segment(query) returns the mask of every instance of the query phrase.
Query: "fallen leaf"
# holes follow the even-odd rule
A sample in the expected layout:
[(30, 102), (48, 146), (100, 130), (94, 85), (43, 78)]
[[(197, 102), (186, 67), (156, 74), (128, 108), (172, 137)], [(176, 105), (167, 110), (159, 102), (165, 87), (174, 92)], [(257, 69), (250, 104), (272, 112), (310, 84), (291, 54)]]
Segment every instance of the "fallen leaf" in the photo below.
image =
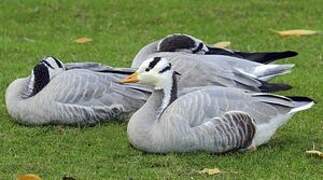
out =
[(79, 38), (75, 40), (73, 40), (77, 43), (82, 44), (87, 43), (93, 41), (91, 38), (84, 37), (80, 37), (82, 38)]
[(298, 37), (302, 36), (306, 36), (318, 34), (321, 32), (310, 30), (299, 29), (295, 29), (293, 30), (278, 31), (272, 30), (272, 31), (279, 34), (279, 35), (283, 37), (294, 36)]
[(309, 150), (305, 152), (308, 154), (315, 155), (316, 155), (322, 158), (323, 158), (323, 152), (322, 152), (315, 150)]
[(64, 133), (64, 129), (63, 126), (59, 125), (56, 127), (56, 128), (59, 133), (63, 134)]
[(202, 169), (204, 170), (199, 171), (199, 174), (205, 174), (212, 175), (216, 175), (222, 172), (217, 168), (210, 169), (206, 168)]
[(16, 180), (41, 180), (41, 179), (38, 175), (32, 174), (27, 174), (23, 175), (17, 176)]
[(223, 42), (218, 42), (213, 45), (213, 47), (222, 48), (226, 48), (230, 47), (231, 43), (230, 41), (221, 41)]

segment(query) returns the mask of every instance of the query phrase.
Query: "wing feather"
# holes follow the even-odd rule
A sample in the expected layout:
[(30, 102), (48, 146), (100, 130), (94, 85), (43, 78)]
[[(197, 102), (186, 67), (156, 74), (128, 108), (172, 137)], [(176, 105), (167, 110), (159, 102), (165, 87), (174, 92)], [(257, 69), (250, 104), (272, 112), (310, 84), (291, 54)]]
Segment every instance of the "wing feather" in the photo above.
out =
[(230, 111), (225, 113), (220, 117), (216, 117), (200, 125), (193, 128), (192, 131), (193, 134), (198, 137), (204, 137), (199, 139), (199, 146), (205, 148), (209, 149), (213, 152), (220, 153), (241, 149), (245, 149), (249, 147), (252, 143), (256, 130), (254, 120), (250, 115), (244, 112), (238, 111)]
[(125, 118), (123, 115), (127, 116), (142, 106), (150, 94), (149, 89), (144, 86), (129, 85), (122, 85), (116, 82), (125, 75), (119, 75), (95, 72), (84, 69), (73, 69), (60, 74), (55, 77), (51, 81), (40, 93), (49, 98), (47, 101), (52, 102), (58, 110), (57, 115), (58, 119), (68, 123), (70, 122), (84, 124), (86, 123), (91, 124), (100, 121), (114, 119), (121, 119)]

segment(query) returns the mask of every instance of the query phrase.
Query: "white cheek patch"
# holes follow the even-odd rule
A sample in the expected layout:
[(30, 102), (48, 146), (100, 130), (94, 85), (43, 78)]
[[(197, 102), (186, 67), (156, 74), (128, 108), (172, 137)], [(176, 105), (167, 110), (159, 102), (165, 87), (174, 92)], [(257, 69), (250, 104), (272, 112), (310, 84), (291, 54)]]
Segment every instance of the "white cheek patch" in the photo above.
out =
[(150, 72), (144, 72), (138, 75), (139, 82), (146, 84), (151, 84), (155, 82), (155, 80), (154, 75)]
[(170, 64), (166, 58), (160, 57), (156, 56), (158, 57), (151, 58), (143, 62), (141, 66), (139, 68), (137, 72), (138, 74), (139, 83), (153, 85), (156, 87), (162, 87), (161, 85), (165, 83), (165, 77), (168, 77), (169, 75), (169, 70), (171, 69), (171, 65)]

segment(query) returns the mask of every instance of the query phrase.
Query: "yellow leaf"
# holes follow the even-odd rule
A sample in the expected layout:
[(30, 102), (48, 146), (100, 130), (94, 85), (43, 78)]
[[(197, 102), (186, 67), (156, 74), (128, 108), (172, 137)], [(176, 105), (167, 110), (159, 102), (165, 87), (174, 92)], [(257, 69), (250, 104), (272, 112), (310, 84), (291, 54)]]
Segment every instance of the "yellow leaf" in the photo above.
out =
[(315, 150), (310, 150), (305, 152), (308, 154), (315, 155), (316, 155), (322, 158), (323, 158), (323, 153), (319, 151)]
[(41, 179), (38, 175), (32, 174), (27, 174), (23, 175), (17, 176), (16, 180), (41, 180)]
[(83, 37), (79, 38), (75, 40), (73, 40), (77, 43), (82, 44), (87, 43), (92, 41), (92, 39), (86, 37)]
[(213, 47), (223, 48), (227, 48), (230, 47), (231, 43), (230, 41), (221, 41), (223, 42), (218, 42), (213, 45)]
[(217, 168), (210, 169), (206, 168), (202, 169), (204, 170), (199, 171), (199, 174), (205, 174), (212, 175), (216, 175), (222, 172)]
[(294, 36), (298, 37), (301, 36), (306, 36), (318, 34), (320, 33), (317, 31), (310, 30), (298, 29), (294, 29), (294, 30), (278, 31), (274, 31), (273, 29), (273, 32), (275, 32), (279, 34), (279, 35), (283, 37)]

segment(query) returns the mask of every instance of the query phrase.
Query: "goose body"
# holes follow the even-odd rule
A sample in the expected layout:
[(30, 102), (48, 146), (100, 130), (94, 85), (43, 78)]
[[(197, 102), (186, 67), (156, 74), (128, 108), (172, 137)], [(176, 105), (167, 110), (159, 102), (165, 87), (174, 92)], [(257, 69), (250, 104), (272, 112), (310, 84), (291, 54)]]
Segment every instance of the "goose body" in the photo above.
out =
[(143, 151), (157, 153), (180, 152), (203, 151), (215, 153), (222, 153), (237, 150), (245, 150), (249, 148), (258, 146), (268, 142), (277, 129), (287, 122), (296, 112), (310, 108), (314, 104), (311, 99), (303, 97), (286, 97), (265, 93), (250, 92), (235, 88), (212, 86), (202, 87), (185, 93), (177, 92), (177, 82), (174, 73), (171, 69), (163, 71), (169, 64), (166, 58), (162, 58), (153, 68), (146, 69), (154, 59), (149, 59), (142, 64), (136, 72), (123, 80), (122, 83), (131, 83), (138, 82), (153, 85), (155, 88), (152, 94), (144, 105), (136, 112), (133, 115), (129, 121), (127, 131), (130, 143), (135, 147)]
[[(244, 59), (265, 64), (267, 64), (276, 60), (286, 58), (292, 57), (297, 55), (297, 52), (292, 51), (272, 52), (246, 52), (236, 51), (224, 48), (220, 48), (212, 47), (206, 44), (206, 43), (199, 39), (190, 35), (184, 34), (171, 34), (161, 39), (148, 44), (141, 49), (137, 54), (133, 60), (131, 67), (134, 68), (138, 68), (142, 63), (145, 60), (152, 54), (163, 52), (183, 52), (191, 54), (208, 55), (222, 55)], [(213, 61), (213, 58), (209, 59)]]
[[(53, 57), (48, 57), (34, 68), (31, 76), (19, 79), (10, 84), (6, 91), (6, 103), (9, 114), (18, 122), (25, 124), (35, 125), (54, 124), (92, 124), (113, 119), (127, 119), (127, 116), (139, 109), (144, 103), (152, 92), (152, 88), (148, 86), (136, 85), (131, 85), (125, 86), (115, 82), (131, 73), (135, 71), (129, 68), (118, 69), (100, 65), (95, 63), (76, 63), (64, 64)], [(180, 89), (199, 86), (216, 85), (232, 87), (238, 87), (244, 89), (256, 91), (266, 91), (271, 90), (267, 83), (260, 81), (253, 77), (239, 75), (234, 73), (232, 68), (225, 69), (232, 66), (211, 66), (209, 61), (206, 59), (204, 64), (202, 59), (200, 63), (196, 63), (193, 55), (178, 53), (180, 54), (163, 53), (164, 57), (173, 58), (174, 68), (181, 73), (178, 85)], [(190, 78), (193, 73), (195, 79)], [(185, 66), (181, 65), (185, 62)]]
[[(126, 70), (119, 73), (115, 69), (95, 64), (84, 63), (68, 64), (64, 68), (55, 66), (54, 58), (48, 57), (35, 67), (31, 76), (29, 77), (18, 79), (11, 83), (6, 91), (6, 104), (9, 114), (19, 123), (32, 125), (55, 124), (92, 124), (113, 119), (124, 119), (129, 115), (141, 107), (150, 94), (150, 90), (142, 86), (133, 85), (125, 86), (120, 85), (117, 81), (126, 75)], [(35, 91), (39, 85), (40, 88)]]
[(148, 59), (156, 57), (167, 58), (169, 62), (171, 62), (173, 69), (181, 74), (179, 84), (180, 87), (190, 87), (210, 85), (216, 85), (228, 87), (235, 87), (248, 90), (268, 92), (289, 89), (290, 85), (280, 84), (274, 84), (267, 82), (274, 77), (285, 74), (290, 72), (294, 65), (292, 64), (284, 64), (280, 65), (272, 64), (263, 64), (242, 59), (239, 58), (221, 55), (213, 55), (207, 56), (177, 52), (170, 53), (168, 52), (163, 52), (161, 53), (156, 53), (148, 56)]

